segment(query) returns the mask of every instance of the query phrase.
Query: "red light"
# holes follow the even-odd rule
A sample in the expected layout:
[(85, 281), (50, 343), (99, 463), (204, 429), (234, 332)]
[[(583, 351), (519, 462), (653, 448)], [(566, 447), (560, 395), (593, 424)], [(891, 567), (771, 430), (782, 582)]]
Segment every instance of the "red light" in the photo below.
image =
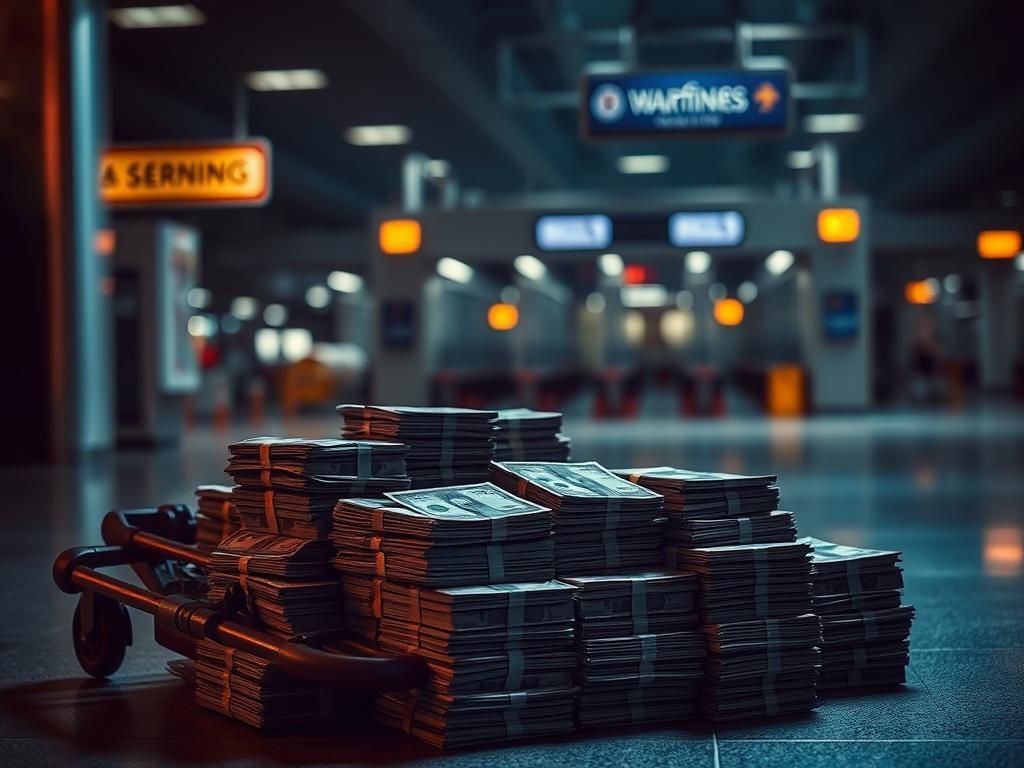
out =
[(644, 284), (649, 282), (649, 271), (647, 267), (643, 265), (632, 264), (625, 267), (623, 275), (625, 284), (630, 285)]

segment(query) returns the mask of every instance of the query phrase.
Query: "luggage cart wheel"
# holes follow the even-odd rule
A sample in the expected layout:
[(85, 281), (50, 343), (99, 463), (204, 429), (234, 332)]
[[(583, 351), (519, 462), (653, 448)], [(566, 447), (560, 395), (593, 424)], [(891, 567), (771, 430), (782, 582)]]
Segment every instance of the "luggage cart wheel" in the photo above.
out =
[(90, 675), (99, 678), (108, 677), (118, 670), (125, 658), (127, 646), (132, 643), (132, 630), (130, 618), (126, 607), (113, 599), (90, 592), (83, 592), (75, 611), (73, 619), (73, 636), (75, 653), (82, 669)]

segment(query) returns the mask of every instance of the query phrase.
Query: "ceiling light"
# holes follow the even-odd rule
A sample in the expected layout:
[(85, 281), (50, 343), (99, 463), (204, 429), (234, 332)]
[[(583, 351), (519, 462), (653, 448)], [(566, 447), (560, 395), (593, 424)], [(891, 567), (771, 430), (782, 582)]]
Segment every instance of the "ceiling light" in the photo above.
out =
[(335, 291), (345, 293), (358, 293), (364, 288), (364, 282), (361, 276), (349, 272), (341, 271), (332, 271), (327, 278), (327, 283), (330, 288)]
[(475, 272), (472, 267), (465, 263), (450, 257), (442, 257), (437, 264), (436, 271), (442, 277), (460, 283), (467, 283), (471, 281)]
[(813, 167), (815, 163), (814, 152), (811, 150), (797, 150), (788, 152), (786, 157), (788, 166), (793, 169), (808, 169)]
[(244, 321), (253, 319), (258, 309), (258, 303), (254, 298), (246, 296), (241, 296), (236, 298), (231, 302), (230, 309), (231, 314), (240, 320)]
[(665, 306), (668, 299), (668, 292), (664, 285), (657, 284), (641, 284), (624, 286), (620, 289), (620, 295), (623, 306), (630, 308), (649, 308)]
[(307, 290), (305, 296), (306, 301), (309, 306), (314, 309), (322, 309), (327, 307), (331, 299), (330, 292), (326, 286), (322, 285), (314, 285)]
[(257, 330), (254, 336), (254, 345), (257, 358), (263, 363), (272, 363), (280, 357), (281, 343), (280, 331), (272, 328), (262, 328)]
[(287, 322), (288, 316), (287, 308), (278, 303), (273, 303), (266, 306), (263, 312), (263, 318), (265, 323), (269, 326), (278, 327), (282, 326)]
[(666, 172), (670, 164), (669, 158), (664, 155), (628, 155), (617, 158), (616, 163), (618, 171), (625, 174), (653, 174)]
[(942, 281), (943, 287), (947, 293), (954, 294), (958, 293), (961, 289), (962, 285), (962, 279), (960, 275), (955, 273), (950, 273), (945, 276)]
[(684, 311), (691, 310), (694, 304), (694, 296), (689, 290), (681, 290), (676, 295), (676, 304), (677, 308)]
[(526, 254), (515, 257), (513, 264), (516, 271), (525, 278), (539, 281), (546, 275), (547, 269), (543, 262), (542, 262), (534, 256)]
[(424, 173), (427, 178), (434, 179), (443, 179), (449, 176), (451, 169), (450, 163), (446, 160), (440, 159), (430, 159), (424, 166)]
[(312, 333), (306, 328), (289, 328), (281, 331), (281, 354), (288, 362), (296, 362), (309, 356), (313, 348)]
[(745, 314), (744, 305), (736, 299), (728, 298), (714, 302), (713, 309), (713, 316), (718, 323), (724, 326), (736, 326), (742, 323)]
[(211, 292), (207, 289), (200, 287), (194, 287), (188, 291), (187, 298), (187, 302), (192, 308), (202, 309), (208, 307), (212, 298)]
[(1024, 251), (1016, 256), (1015, 261), (1015, 265), (1017, 270), (1024, 271)]
[(519, 310), (514, 304), (504, 303), (497, 303), (490, 306), (488, 311), (487, 318), (488, 324), (491, 329), (498, 331), (505, 331), (514, 329), (517, 325), (519, 320)]
[(835, 113), (831, 114), (814, 114), (805, 116), (803, 123), (805, 132), (820, 134), (849, 133), (859, 131), (863, 128), (864, 120), (862, 115), (854, 113)]
[(765, 267), (768, 272), (773, 275), (780, 275), (787, 271), (793, 264), (795, 260), (794, 255), (789, 250), (776, 250), (767, 257), (765, 263)]
[(274, 70), (254, 71), (246, 74), (245, 81), (250, 88), (257, 91), (289, 91), (323, 89), (328, 83), (325, 73), (317, 69), (291, 69), (289, 70)]
[(754, 301), (760, 292), (755, 282), (749, 280), (741, 282), (737, 289), (737, 296), (743, 303), (748, 304)]
[(188, 319), (187, 326), (188, 333), (194, 337), (208, 337), (213, 336), (217, 329), (217, 322), (212, 316), (206, 315), (193, 315)]
[(600, 270), (607, 276), (612, 277), (621, 275), (624, 269), (624, 264), (620, 255), (613, 253), (606, 253), (598, 257), (598, 262)]
[(385, 124), (383, 125), (366, 125), (349, 127), (345, 132), (345, 137), (348, 142), (356, 146), (388, 146), (408, 144), (412, 138), (412, 131), (408, 126), (397, 124)]
[(726, 298), (728, 294), (726, 286), (719, 282), (717, 282), (708, 287), (708, 297), (713, 301), (719, 301)]
[(685, 267), (688, 272), (692, 274), (702, 274), (708, 271), (711, 265), (711, 256), (708, 252), (702, 251), (691, 251), (686, 254), (685, 259)]
[(174, 5), (129, 7), (109, 10), (107, 15), (115, 25), (123, 29), (170, 28), (204, 25), (206, 19), (203, 13), (192, 4)]
[(588, 295), (585, 300), (585, 306), (587, 311), (593, 314), (599, 314), (603, 312), (606, 306), (606, 299), (601, 293), (596, 291), (589, 294)]

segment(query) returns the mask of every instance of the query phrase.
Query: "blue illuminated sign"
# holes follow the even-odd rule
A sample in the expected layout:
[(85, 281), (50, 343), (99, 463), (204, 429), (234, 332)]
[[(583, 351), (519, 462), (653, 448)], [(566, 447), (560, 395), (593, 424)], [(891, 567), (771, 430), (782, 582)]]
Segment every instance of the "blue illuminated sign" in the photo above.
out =
[(608, 248), (612, 241), (612, 222), (608, 216), (601, 214), (585, 214), (581, 215), (546, 215), (538, 218), (535, 229), (535, 238), (538, 248), (548, 251), (557, 250), (592, 250)]
[(823, 327), (825, 339), (831, 341), (850, 341), (856, 339), (859, 331), (860, 323), (857, 298), (856, 294), (850, 291), (833, 291), (825, 294), (823, 301)]
[(641, 72), (586, 76), (583, 83), (581, 112), (584, 133), (592, 137), (666, 136), (723, 132), (784, 132), (789, 122), (789, 75), (785, 69), (690, 72)]
[(738, 211), (723, 211), (719, 212), (682, 212), (674, 214), (669, 218), (669, 240), (672, 245), (679, 247), (733, 247), (742, 244), (745, 234), (745, 220)]

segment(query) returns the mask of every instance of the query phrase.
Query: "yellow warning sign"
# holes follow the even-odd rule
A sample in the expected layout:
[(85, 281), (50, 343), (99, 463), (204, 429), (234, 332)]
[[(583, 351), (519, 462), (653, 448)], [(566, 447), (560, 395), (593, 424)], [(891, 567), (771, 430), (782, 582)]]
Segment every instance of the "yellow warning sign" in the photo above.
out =
[(114, 207), (150, 207), (261, 206), (269, 200), (271, 187), (270, 146), (268, 141), (261, 139), (219, 144), (139, 145), (112, 147), (103, 153), (100, 171), (100, 194), (103, 201)]

